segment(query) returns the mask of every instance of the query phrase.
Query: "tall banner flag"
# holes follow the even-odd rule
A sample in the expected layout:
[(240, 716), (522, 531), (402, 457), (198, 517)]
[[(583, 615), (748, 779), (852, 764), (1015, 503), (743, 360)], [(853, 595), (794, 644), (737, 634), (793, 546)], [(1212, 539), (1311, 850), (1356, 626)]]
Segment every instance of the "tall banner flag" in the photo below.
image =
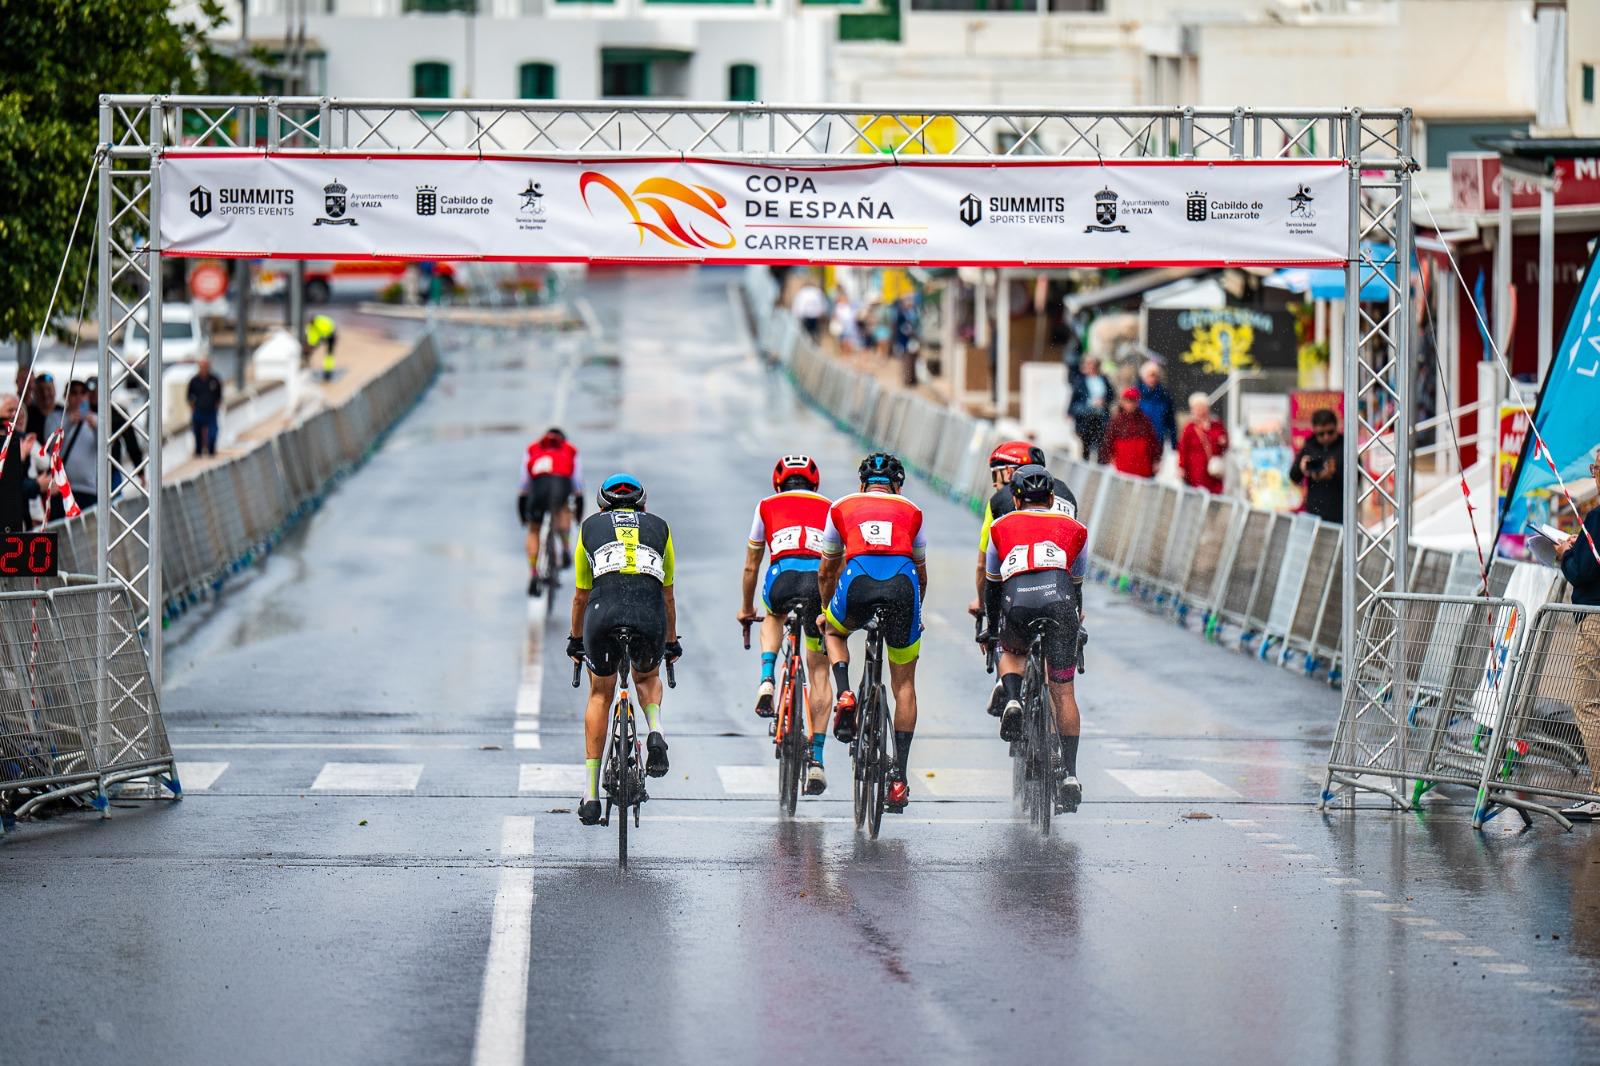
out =
[(1304, 265), (1343, 266), (1348, 255), (1350, 171), (1341, 163), (1311, 160), (1049, 160), (982, 162), (917, 159), (802, 167), (680, 157), (595, 160), (172, 149), (161, 154), (159, 251), (168, 256), (337, 259), (763, 263), (959, 266), (1253, 266)]
[[(1560, 492), (1563, 481), (1569, 488), (1589, 485), (1588, 468), (1600, 438), (1600, 322), (1600, 271), (1595, 270), (1599, 249), (1591, 255), (1584, 280), (1539, 395), (1532, 421), (1551, 454), (1541, 455), (1534, 434), (1527, 434), (1501, 516), (1496, 545), (1498, 554), (1515, 558), (1525, 558), (1525, 539), (1530, 529), (1547, 524), (1568, 533), (1578, 532), (1570, 501)], [(1559, 471), (1559, 481), (1551, 467)]]

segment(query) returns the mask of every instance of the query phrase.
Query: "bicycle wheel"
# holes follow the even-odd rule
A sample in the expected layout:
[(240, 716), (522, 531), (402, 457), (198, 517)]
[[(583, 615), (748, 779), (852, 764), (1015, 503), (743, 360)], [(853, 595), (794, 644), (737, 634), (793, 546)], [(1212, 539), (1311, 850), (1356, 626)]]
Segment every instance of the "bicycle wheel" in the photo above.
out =
[(615, 734), (617, 750), (618, 772), (618, 855), (619, 869), (626, 870), (628, 863), (628, 826), (629, 808), (637, 801), (633, 791), (635, 769), (633, 756), (634, 744), (631, 709), (625, 699), (619, 704)]
[(1031, 726), (1030, 733), (1034, 774), (1033, 787), (1033, 821), (1044, 835), (1049, 835), (1055, 800), (1055, 752), (1048, 725), (1053, 721), (1053, 710), (1049, 705), (1047, 692), (1040, 686), (1028, 707)]
[(784, 714), (786, 722), (780, 757), (780, 806), (782, 814), (792, 818), (796, 810), (803, 774), (805, 737), (800, 725), (802, 712), (801, 689), (796, 675), (791, 671), (785, 686)]
[(888, 724), (887, 698), (883, 686), (877, 685), (874, 690), (872, 719), (874, 723), (870, 736), (871, 754), (870, 758), (871, 774), (871, 787), (869, 800), (868, 823), (869, 835), (872, 840), (878, 837), (885, 808), (888, 783), (887, 773), (892, 760), (890, 731)]
[(554, 521), (547, 524), (547, 533), (543, 542), (544, 570), (543, 584), (546, 597), (546, 611), (547, 617), (553, 614), (556, 597), (555, 593), (560, 583), (560, 559), (556, 541)]

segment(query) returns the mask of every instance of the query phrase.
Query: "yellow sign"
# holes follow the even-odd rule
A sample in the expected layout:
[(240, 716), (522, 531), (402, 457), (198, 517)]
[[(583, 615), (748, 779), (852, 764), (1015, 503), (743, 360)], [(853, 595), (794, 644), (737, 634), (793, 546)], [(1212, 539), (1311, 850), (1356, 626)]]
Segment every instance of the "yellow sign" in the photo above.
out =
[(1219, 321), (1195, 327), (1192, 332), (1190, 348), (1180, 356), (1185, 363), (1199, 365), (1211, 374), (1224, 375), (1233, 370), (1250, 370), (1256, 366), (1252, 353), (1254, 330), (1247, 322)]
[(950, 115), (882, 115), (874, 117), (861, 116), (857, 118), (858, 130), (871, 146), (864, 144), (859, 139), (854, 142), (858, 151), (863, 153), (948, 155), (954, 151), (959, 132), (956, 122)]

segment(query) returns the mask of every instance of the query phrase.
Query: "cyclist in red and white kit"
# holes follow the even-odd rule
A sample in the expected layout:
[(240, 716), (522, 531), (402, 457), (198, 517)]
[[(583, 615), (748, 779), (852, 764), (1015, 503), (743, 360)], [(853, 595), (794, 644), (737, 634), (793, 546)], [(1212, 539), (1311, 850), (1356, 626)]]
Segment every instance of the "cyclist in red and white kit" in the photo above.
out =
[(762, 717), (774, 717), (775, 661), (783, 636), (783, 618), (798, 604), (804, 621), (811, 755), (806, 780), (806, 794), (818, 795), (825, 791), (824, 752), (832, 696), (828, 660), (816, 620), (822, 609), (817, 578), (830, 501), (817, 492), (821, 477), (816, 463), (806, 455), (785, 455), (777, 461), (771, 477), (775, 493), (758, 502), (750, 531), (742, 588), (742, 606), (737, 616), (742, 624), (757, 619), (754, 601), (762, 556), (771, 555), (761, 592), (766, 615), (760, 630), (762, 659), (755, 713)]
[(559, 427), (550, 427), (543, 436), (528, 447), (518, 499), (519, 516), (527, 529), (526, 546), (530, 569), (529, 596), (539, 593), (538, 565), (541, 527), (545, 514), (551, 514), (553, 528), (561, 544), (563, 568), (571, 565), (570, 532), (572, 512), (569, 502), (574, 500), (581, 518), (583, 486), (579, 453)]

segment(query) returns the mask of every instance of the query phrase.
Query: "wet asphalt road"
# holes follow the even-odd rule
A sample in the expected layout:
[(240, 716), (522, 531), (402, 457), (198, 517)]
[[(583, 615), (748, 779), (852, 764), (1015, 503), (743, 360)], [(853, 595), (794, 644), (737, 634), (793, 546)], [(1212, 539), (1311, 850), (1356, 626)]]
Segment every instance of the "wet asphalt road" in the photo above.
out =
[[(1083, 681), (1085, 806), (1044, 840), (1012, 816), (1005, 751), (980, 707), (988, 687), (965, 621), (977, 527), (972, 515), (911, 485), (929, 515), (931, 580), (911, 809), (868, 843), (850, 826), (844, 747), (829, 742), (834, 790), (783, 824), (769, 795), (770, 745), (748, 709), (757, 663), (733, 624), (748, 516), (778, 453), (808, 449), (823, 465), (825, 490), (842, 491), (859, 452), (753, 359), (723, 272), (595, 275), (575, 297), (589, 328), (557, 334), (450, 333), (446, 372), (382, 450), (269, 562), (171, 635), (165, 710), (192, 794), (181, 804), (120, 804), (108, 823), (73, 815), (24, 827), (0, 845), (5, 965), (0, 968), (0, 1061), (24, 1063), (464, 1063), (522, 1049), (528, 1062), (1206, 1062), (1595, 1061), (1600, 1051), (1600, 838), (1500, 819), (1475, 835), (1464, 796), (1440, 796), (1425, 816), (1311, 810), (1337, 702), (1329, 689), (1219, 649), (1098, 588), (1090, 595), (1091, 671)], [(547, 626), (523, 595), (525, 564), (512, 506), (522, 446), (553, 419), (580, 443), (591, 482), (621, 466), (640, 475), (678, 543), (680, 625), (687, 654), (665, 710), (674, 770), (653, 786), (627, 878), (616, 875), (614, 831), (578, 826), (569, 781), (581, 756), (577, 699), (562, 657), (565, 603)]]

